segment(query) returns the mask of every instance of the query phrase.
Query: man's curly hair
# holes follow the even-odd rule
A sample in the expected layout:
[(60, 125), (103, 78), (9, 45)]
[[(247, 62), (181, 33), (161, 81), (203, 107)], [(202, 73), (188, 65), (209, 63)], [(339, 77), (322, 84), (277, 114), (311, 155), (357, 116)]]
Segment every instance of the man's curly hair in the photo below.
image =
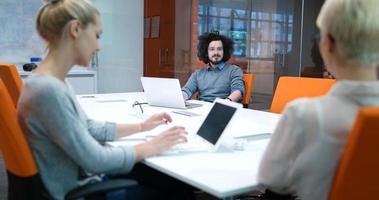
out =
[(199, 37), (198, 50), (197, 57), (198, 55), (199, 60), (200, 60), (206, 64), (208, 64), (210, 61), (208, 57), (208, 47), (211, 42), (221, 40), (223, 45), (223, 55), (222, 62), (225, 62), (229, 60), (231, 56), (232, 55), (234, 42), (229, 38), (225, 36), (221, 35), (217, 33), (212, 33), (214, 32), (208, 33), (207, 32), (205, 33)]

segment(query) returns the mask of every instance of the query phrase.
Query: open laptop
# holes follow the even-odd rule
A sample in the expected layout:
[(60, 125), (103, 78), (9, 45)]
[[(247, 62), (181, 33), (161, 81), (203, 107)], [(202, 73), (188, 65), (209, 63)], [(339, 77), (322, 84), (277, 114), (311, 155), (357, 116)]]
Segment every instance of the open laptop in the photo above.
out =
[(187, 143), (179, 144), (164, 152), (162, 154), (192, 153), (193, 152), (220, 152), (231, 151), (231, 149), (226, 147), (222, 143), (223, 133), (226, 128), (233, 117), (239, 108), (242, 108), (242, 104), (237, 103), (222, 99), (216, 99), (211, 109), (199, 128), (197, 132)]
[(182, 93), (179, 80), (174, 78), (168, 78), (146, 77), (141, 77), (141, 81), (147, 101), (151, 106), (157, 106), (175, 108), (186, 109), (203, 106), (201, 104), (197, 104), (185, 102)]

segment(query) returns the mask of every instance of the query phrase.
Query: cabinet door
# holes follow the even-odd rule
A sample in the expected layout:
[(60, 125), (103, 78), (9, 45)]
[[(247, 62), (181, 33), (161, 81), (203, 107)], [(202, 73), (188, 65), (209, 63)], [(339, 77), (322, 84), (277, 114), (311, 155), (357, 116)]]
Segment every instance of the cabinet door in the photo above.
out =
[(144, 0), (144, 11), (145, 9), (144, 17), (149, 20), (148, 23), (150, 23), (150, 32), (148, 37), (144, 39), (144, 76), (163, 77), (174, 77), (175, 73), (175, 68), (174, 64), (175, 52), (175, 0)]
[(67, 81), (71, 84), (76, 94), (92, 94), (97, 93), (96, 88), (96, 81), (95, 76), (91, 75), (85, 76), (86, 75), (83, 75), (79, 76), (71, 76), (67, 77)]
[[(76, 94), (93, 94), (97, 93), (97, 80), (96, 73), (80, 74), (75, 74), (69, 73), (67, 76), (66, 80), (70, 83), (74, 90)], [(27, 78), (30, 73), (31, 72), (27, 72), (19, 71), (21, 78), (23, 79)]]

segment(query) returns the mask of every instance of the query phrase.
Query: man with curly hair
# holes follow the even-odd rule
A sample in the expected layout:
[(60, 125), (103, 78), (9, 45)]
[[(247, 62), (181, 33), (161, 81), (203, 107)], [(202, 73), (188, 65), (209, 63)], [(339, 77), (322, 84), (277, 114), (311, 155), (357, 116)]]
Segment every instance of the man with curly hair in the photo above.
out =
[(231, 101), (240, 102), (245, 92), (242, 70), (237, 66), (225, 63), (230, 59), (233, 49), (233, 42), (231, 39), (219, 34), (215, 32), (210, 33), (205, 33), (199, 37), (198, 52), (198, 58), (207, 65), (206, 67), (196, 70), (191, 76), (182, 90), (183, 95), (186, 100), (191, 98), (194, 93), (198, 92), (199, 100), (213, 102), (217, 98), (227, 99)]

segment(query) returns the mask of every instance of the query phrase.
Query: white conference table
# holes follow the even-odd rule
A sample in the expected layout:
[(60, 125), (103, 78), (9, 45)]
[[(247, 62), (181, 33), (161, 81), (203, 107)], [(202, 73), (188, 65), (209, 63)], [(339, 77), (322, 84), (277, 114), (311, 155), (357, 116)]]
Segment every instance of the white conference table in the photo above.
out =
[[(255, 189), (258, 183), (256, 177), (261, 157), (270, 138), (251, 139), (249, 136), (262, 133), (272, 133), (281, 115), (272, 113), (241, 108), (237, 112), (226, 129), (224, 133), (223, 143), (233, 149), (236, 142), (243, 143), (243, 149), (235, 150), (231, 152), (221, 153), (195, 153), (164, 155), (155, 156), (144, 160), (144, 164), (204, 191), (219, 198), (225, 199)], [(78, 95), (78, 100), (84, 110), (89, 117), (96, 120), (102, 120), (111, 121), (119, 123), (128, 123), (139, 122), (148, 116), (163, 111), (169, 113), (173, 119), (173, 124), (160, 126), (151, 131), (137, 134), (124, 138), (114, 143), (118, 145), (133, 144), (144, 141), (147, 135), (155, 135), (173, 125), (180, 125), (185, 127), (189, 134), (194, 134), (201, 124), (206, 115), (210, 109), (212, 104), (205, 102), (201, 102), (204, 106), (187, 110), (198, 115), (194, 116), (187, 116), (178, 114), (171, 112), (179, 109), (174, 109), (142, 105), (144, 111), (143, 115), (132, 108), (132, 104), (136, 101), (140, 102), (146, 102), (143, 92), (135, 93), (120, 93), (88, 95)]]

